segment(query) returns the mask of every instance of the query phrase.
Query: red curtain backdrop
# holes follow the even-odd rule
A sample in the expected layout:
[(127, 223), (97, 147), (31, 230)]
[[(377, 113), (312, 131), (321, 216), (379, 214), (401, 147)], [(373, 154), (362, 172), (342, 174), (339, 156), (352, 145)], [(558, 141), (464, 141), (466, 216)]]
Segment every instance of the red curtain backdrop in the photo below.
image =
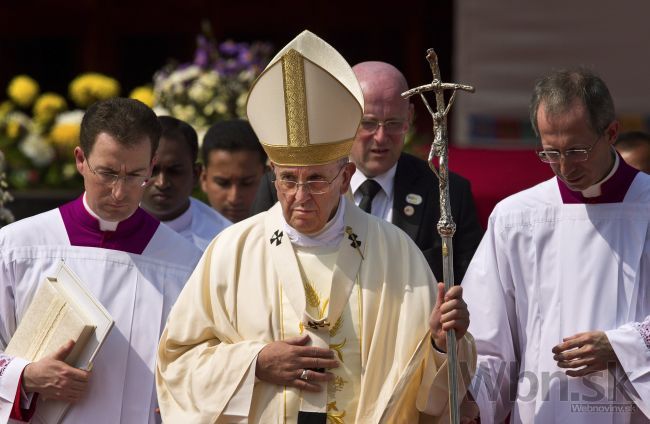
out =
[(542, 163), (537, 157), (534, 150), (504, 150), (449, 147), (449, 169), (459, 174), (470, 180), (480, 222), (484, 229), (487, 228), (488, 218), (494, 207), (499, 201), (510, 195), (535, 185), (550, 178), (554, 175), (549, 165)]

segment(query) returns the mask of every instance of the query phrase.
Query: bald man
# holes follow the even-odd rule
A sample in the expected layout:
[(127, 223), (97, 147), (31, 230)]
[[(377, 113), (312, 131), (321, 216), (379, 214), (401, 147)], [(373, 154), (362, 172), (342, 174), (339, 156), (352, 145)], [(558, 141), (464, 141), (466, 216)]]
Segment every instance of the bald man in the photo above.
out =
[[(405, 136), (411, 126), (413, 115), (413, 105), (400, 94), (408, 89), (405, 77), (398, 69), (388, 63), (372, 61), (359, 63), (352, 68), (360, 84), (364, 97), (364, 115), (351, 150), (350, 157), (359, 172), (354, 173), (350, 184), (355, 203), (368, 212), (398, 226), (412, 238), (423, 253), (436, 278), (443, 279), (441, 241), (436, 228), (439, 217), (439, 198), (438, 181), (426, 162), (403, 151)], [(454, 247), (454, 270), (455, 282), (459, 285), (484, 232), (478, 221), (469, 181), (454, 173), (450, 173), (450, 196), (452, 213), (457, 229), (453, 239)], [(268, 173), (261, 184), (252, 210), (253, 214), (267, 210), (278, 200)], [(367, 179), (377, 183), (366, 183)]]

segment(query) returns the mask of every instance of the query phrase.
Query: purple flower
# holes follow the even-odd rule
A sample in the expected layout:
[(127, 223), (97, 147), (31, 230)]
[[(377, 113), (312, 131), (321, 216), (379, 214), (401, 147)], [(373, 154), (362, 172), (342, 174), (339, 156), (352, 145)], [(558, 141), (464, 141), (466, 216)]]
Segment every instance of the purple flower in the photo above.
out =
[(203, 35), (199, 35), (197, 38), (197, 47), (194, 58), (193, 63), (198, 66), (202, 68), (206, 68), (209, 66), (211, 59), (212, 54), (213, 56), (214, 47), (210, 41)]

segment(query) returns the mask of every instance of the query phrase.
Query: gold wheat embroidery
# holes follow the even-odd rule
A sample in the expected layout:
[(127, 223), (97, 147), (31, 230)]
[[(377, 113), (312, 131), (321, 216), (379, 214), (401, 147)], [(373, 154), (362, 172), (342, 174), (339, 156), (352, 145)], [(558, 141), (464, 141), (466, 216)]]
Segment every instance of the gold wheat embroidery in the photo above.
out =
[(303, 285), (305, 290), (306, 300), (309, 306), (313, 307), (318, 309), (321, 303), (319, 295), (313, 286), (309, 282), (304, 282)]
[(343, 317), (341, 315), (337, 320), (335, 324), (329, 331), (330, 337), (335, 337), (339, 331), (342, 325), (343, 321)]
[(342, 391), (344, 387), (344, 385), (348, 382), (340, 376), (336, 375), (335, 375), (334, 379), (329, 382), (328, 383), (328, 395), (331, 397), (335, 397), (337, 391)]
[(347, 339), (344, 339), (344, 341), (340, 343), (336, 344), (331, 344), (329, 345), (330, 349), (332, 349), (336, 352), (338, 357), (341, 362), (344, 362), (342, 352), (342, 348), (345, 346)]
[[(339, 413), (335, 401), (327, 404), (327, 418), (329, 423), (338, 424), (344, 424), (345, 410)], [(337, 412), (330, 412), (335, 411)]]
[(323, 318), (325, 315), (325, 311), (326, 311), (329, 304), (329, 298), (325, 300), (321, 308), (319, 308), (319, 319)]

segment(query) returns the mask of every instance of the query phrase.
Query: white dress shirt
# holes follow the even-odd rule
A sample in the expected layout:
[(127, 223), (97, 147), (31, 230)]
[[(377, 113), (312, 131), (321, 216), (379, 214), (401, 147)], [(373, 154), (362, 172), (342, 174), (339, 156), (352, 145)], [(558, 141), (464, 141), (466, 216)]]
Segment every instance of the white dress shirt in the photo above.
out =
[[(392, 208), (394, 196), (394, 179), (397, 163), (386, 172), (378, 176), (371, 178), (381, 185), (381, 190), (376, 194), (372, 201), (371, 210), (372, 215), (382, 218), (391, 223), (393, 211)], [(353, 195), (355, 204), (359, 205), (363, 194), (358, 190), (362, 183), (366, 181), (367, 177), (362, 172), (358, 170), (354, 173), (351, 180), (351, 188)]]

